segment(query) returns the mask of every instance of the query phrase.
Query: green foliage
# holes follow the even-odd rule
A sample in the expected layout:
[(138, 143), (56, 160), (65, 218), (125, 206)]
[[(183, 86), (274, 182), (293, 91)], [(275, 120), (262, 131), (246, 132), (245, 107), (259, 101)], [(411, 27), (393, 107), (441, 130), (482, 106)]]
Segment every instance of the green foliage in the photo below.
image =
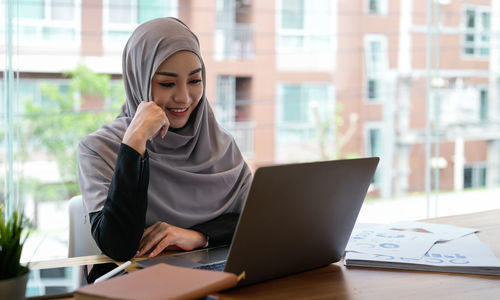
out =
[[(95, 73), (83, 65), (79, 65), (73, 70), (63, 74), (71, 78), (69, 86), (66, 90), (52, 84), (42, 84), (41, 89), (43, 103), (36, 103), (32, 101), (25, 102), (25, 119), (23, 131), (29, 140), (28, 144), (38, 151), (43, 150), (57, 162), (59, 171), (65, 183), (57, 188), (61, 188), (68, 183), (72, 190), (70, 195), (59, 195), (58, 199), (68, 198), (74, 193), (78, 193), (78, 188), (74, 186), (77, 181), (77, 170), (76, 149), (79, 142), (85, 135), (95, 131), (102, 125), (108, 123), (119, 113), (119, 109), (125, 97), (122, 86), (112, 86), (109, 75)], [(101, 107), (84, 110), (80, 109), (83, 99), (100, 99), (102, 103)], [(56, 189), (52, 188), (47, 195), (52, 194)]]
[(9, 218), (5, 218), (3, 210), (0, 210), (0, 280), (17, 277), (28, 271), (28, 268), (20, 264), (21, 253), (25, 241), (28, 236), (28, 233), (23, 236), (23, 232), (28, 225), (28, 221), (23, 214), (16, 211)]

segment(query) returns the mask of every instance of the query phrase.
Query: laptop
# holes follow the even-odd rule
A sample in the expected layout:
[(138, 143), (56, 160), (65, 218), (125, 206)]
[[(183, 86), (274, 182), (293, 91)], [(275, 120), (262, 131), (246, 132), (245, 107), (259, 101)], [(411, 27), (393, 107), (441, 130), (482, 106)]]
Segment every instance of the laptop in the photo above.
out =
[(215, 265), (221, 270), (239, 275), (245, 271), (245, 278), (239, 282), (239, 287), (328, 265), (341, 259), (354, 225), (379, 161), (378, 157), (268, 166), (257, 169), (230, 246), (204, 249), (148, 259), (135, 262), (140, 267), (148, 267), (160, 262), (183, 267), (212, 269)]

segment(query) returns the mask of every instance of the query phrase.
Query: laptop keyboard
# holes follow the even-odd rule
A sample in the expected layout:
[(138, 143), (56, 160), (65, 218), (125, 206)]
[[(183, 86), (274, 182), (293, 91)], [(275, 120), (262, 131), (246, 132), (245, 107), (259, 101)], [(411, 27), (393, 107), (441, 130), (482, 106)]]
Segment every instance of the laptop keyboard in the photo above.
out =
[(211, 264), (194, 267), (194, 269), (199, 269), (217, 271), (223, 271), (226, 263), (224, 260), (224, 262), (220, 262)]

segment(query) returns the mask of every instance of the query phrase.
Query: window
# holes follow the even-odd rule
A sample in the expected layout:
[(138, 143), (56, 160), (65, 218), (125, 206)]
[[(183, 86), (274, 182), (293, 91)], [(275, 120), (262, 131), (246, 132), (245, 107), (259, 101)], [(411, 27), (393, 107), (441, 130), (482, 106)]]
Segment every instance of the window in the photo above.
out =
[(177, 16), (177, 0), (104, 0), (103, 22), (104, 34), (104, 43), (106, 47), (122, 49), (126, 41), (137, 25), (149, 20), (160, 17)]
[[(215, 42), (214, 56), (216, 60), (253, 59), (253, 24), (247, 23), (248, 19), (251, 14), (250, 1), (218, 0), (216, 3), (216, 19)], [(243, 20), (247, 22), (238, 22)]]
[(68, 41), (79, 42), (80, 14), (80, 0), (23, 0), (19, 2), (19, 7), (14, 12), (19, 27), (19, 42), (32, 45), (34, 43), (45, 43), (53, 41)]
[(222, 126), (232, 134), (242, 153), (247, 158), (253, 156), (254, 147), (253, 136), (253, 122), (249, 121), (248, 117), (249, 113), (248, 100), (248, 95), (251, 84), (251, 78), (246, 77), (224, 76), (217, 76), (216, 87), (216, 95), (215, 112), (218, 120)]
[(333, 89), (331, 85), (327, 84), (283, 84), (278, 87), (279, 92), (278, 107), (278, 140), (283, 143), (302, 141), (316, 141), (316, 127), (319, 121), (324, 122), (330, 122), (333, 129), (334, 117), (334, 110)]
[(464, 167), (464, 173), (463, 177), (464, 183), (463, 187), (466, 188), (476, 188), (486, 186), (486, 164), (484, 163), (475, 163), (477, 164), (468, 165)]
[(334, 45), (336, 26), (336, 22), (334, 18), (334, 5), (332, 0), (318, 0), (314, 1), (296, 0), (281, 0), (277, 2), (278, 18), (276, 22), (278, 36), (276, 40), (278, 53), (277, 60), (278, 68), (282, 70), (301, 70), (305, 69), (322, 71), (326, 70), (330, 71), (334, 66), (335, 56)]
[(464, 32), (462, 45), (462, 51), (466, 56), (485, 57), (489, 57), (490, 21), (490, 12), (488, 7), (480, 7), (482, 6), (472, 7), (467, 6), (464, 11)]
[(368, 14), (387, 14), (387, 9), (388, 11), (387, 4), (388, 6), (387, 0), (365, 0), (366, 2)]
[(369, 101), (379, 101), (383, 96), (382, 89), (384, 82), (384, 78), (388, 70), (387, 45), (387, 38), (382, 35), (367, 35), (365, 38), (365, 57), (366, 87), (365, 98)]
[[(377, 124), (368, 124), (365, 131), (366, 132), (365, 137), (366, 156), (369, 157), (373, 156), (378, 157), (383, 156), (382, 141), (382, 132), (381, 127)], [(378, 168), (373, 178), (372, 183), (380, 183), (380, 168)]]
[(334, 89), (331, 84), (312, 83), (308, 84), (289, 84), (287, 83), (278, 85), (278, 104), (276, 109), (277, 117), (277, 123), (275, 137), (275, 150), (276, 162), (304, 161), (332, 158), (335, 154), (334, 143), (336, 124)]
[(283, 8), (281, 22), (281, 28), (286, 29), (297, 29), (301, 30), (304, 29), (304, 0), (288, 0), (285, 8)]
[(232, 123), (235, 119), (235, 101), (236, 81), (234, 76), (217, 76), (216, 89), (217, 93), (216, 104), (216, 113), (218, 121), (222, 124)]
[(481, 89), (480, 90), (480, 117), (479, 115), (480, 122), (487, 122), (488, 120), (488, 107), (489, 103), (488, 96), (488, 90), (485, 88)]

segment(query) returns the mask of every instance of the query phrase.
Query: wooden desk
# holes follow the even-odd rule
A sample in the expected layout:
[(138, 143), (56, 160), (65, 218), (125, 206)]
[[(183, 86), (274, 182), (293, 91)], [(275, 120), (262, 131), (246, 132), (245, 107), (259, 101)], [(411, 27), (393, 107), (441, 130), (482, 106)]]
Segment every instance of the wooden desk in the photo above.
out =
[[(227, 291), (216, 295), (222, 300), (229, 299), (423, 299), (500, 299), (500, 276), (466, 275), (462, 274), (379, 269), (371, 268), (346, 268), (341, 261), (329, 266), (298, 274), (238, 289)], [(500, 209), (486, 212), (424, 220), (430, 222), (477, 228), (481, 232), (477, 234), (481, 240), (489, 245), (497, 257), (500, 258)], [(107, 259), (101, 256), (97, 257), (87, 257), (85, 261), (80, 259), (80, 263), (91, 263), (91, 259)], [(46, 263), (42, 267), (52, 267), (55, 265)]]

